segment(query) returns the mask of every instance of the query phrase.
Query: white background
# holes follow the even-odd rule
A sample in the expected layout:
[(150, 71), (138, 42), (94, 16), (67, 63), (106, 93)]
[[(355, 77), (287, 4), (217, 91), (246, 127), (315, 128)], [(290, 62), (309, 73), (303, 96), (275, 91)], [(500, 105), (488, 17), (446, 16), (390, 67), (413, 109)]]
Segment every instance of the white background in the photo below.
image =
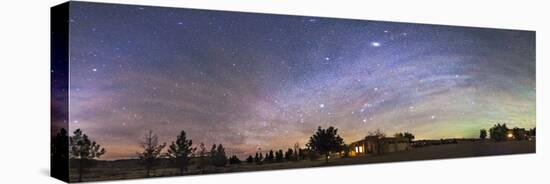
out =
[[(548, 19), (550, 7), (541, 0), (537, 1), (520, 0), (512, 1), (501, 0), (497, 1), (464, 0), (447, 2), (441, 0), (359, 1), (334, 0), (325, 2), (298, 0), (154, 0), (104, 0), (100, 2), (110, 2), (239, 11), (303, 15), (407, 22), (537, 30), (537, 125), (538, 131), (537, 154), (409, 162), (352, 166), (229, 174), (116, 181), (111, 183), (218, 183), (258, 183), (263, 184), (278, 183), (421, 183), (532, 183), (546, 183), (544, 174), (550, 173), (550, 151), (548, 147), (549, 131), (546, 125), (550, 117), (547, 111), (550, 107), (549, 98), (542, 94), (550, 94), (548, 79), (550, 70), (547, 60), (548, 56), (549, 34)], [(49, 177), (49, 22), (49, 7), (64, 2), (60, 0), (2, 0), (0, 7), (0, 46), (0, 176), (0, 183), (62, 183)]]

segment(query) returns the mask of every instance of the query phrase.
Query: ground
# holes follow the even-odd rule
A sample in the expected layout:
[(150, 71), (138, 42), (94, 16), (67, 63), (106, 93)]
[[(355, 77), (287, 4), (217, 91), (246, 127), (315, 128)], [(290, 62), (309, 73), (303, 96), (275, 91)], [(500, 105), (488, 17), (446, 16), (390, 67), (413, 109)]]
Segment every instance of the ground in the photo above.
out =
[[(375, 163), (393, 162), (400, 161), (428, 160), (433, 159), (485, 156), (530, 153), (535, 153), (536, 149), (535, 142), (529, 141), (512, 141), (508, 142), (476, 142), (456, 144), (438, 145), (416, 148), (406, 151), (373, 156), (350, 158), (336, 158), (332, 159), (326, 164), (323, 158), (313, 161), (309, 160), (305, 160), (294, 162), (289, 162), (266, 164), (261, 165), (244, 163), (236, 165), (229, 165), (225, 167), (216, 167), (210, 166), (202, 171), (198, 170), (195, 165), (190, 165), (189, 170), (186, 175), (233, 172), (254, 171), (284, 169), (329, 166)], [(124, 161), (100, 162), (93, 168), (88, 168), (83, 176), (83, 181), (113, 180), (116, 179), (125, 179), (142, 178), (145, 176), (145, 172), (137, 160), (126, 160)], [(179, 170), (175, 168), (169, 168), (161, 165), (151, 173), (154, 177), (163, 176), (177, 176)], [(71, 169), (71, 181), (76, 181), (78, 176), (75, 169)]]

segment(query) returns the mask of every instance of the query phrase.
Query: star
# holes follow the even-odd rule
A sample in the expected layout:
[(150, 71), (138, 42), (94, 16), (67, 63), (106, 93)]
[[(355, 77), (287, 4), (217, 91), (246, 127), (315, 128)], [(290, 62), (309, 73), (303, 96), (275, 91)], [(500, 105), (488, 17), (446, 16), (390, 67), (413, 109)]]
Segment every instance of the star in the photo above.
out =
[[(285, 148), (299, 141), (302, 148), (318, 126), (338, 128), (346, 143), (363, 139), (366, 132), (379, 128), (389, 135), (398, 132), (408, 131), (425, 139), (437, 139), (443, 136), (477, 137), (480, 128), (490, 128), (493, 122), (509, 120), (512, 126), (531, 128), (535, 126), (535, 35), (529, 31), (497, 30), (462, 27), (446, 27), (444, 32), (440, 26), (293, 16), (254, 16), (233, 12), (213, 12), (188, 9), (167, 9), (125, 5), (120, 8), (108, 8), (101, 6), (78, 8), (80, 12), (71, 16), (71, 33), (76, 39), (72, 40), (70, 77), (71, 104), (82, 106), (71, 111), (70, 128), (81, 128), (109, 148), (102, 159), (134, 158), (138, 145), (136, 140), (144, 130), (153, 129), (162, 142), (172, 142), (183, 129), (194, 142), (222, 143), (229, 155), (252, 154), (258, 144), (266, 150)], [(64, 68), (51, 67), (52, 76), (64, 74)], [(439, 131), (431, 130), (436, 125)]]

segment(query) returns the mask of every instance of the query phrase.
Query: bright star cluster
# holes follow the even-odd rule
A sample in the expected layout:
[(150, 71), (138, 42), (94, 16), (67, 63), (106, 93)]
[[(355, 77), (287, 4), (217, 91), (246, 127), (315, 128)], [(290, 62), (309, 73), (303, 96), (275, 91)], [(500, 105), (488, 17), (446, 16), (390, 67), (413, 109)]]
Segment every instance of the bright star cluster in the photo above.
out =
[(102, 4), (72, 2), (70, 24), (70, 130), (80, 128), (108, 150), (105, 159), (134, 158), (141, 135), (151, 128), (165, 142), (173, 141), (180, 130), (185, 130), (194, 143), (223, 144), (231, 154), (242, 156), (254, 153), (260, 146), (263, 150), (292, 148), (297, 141), (302, 147), (317, 127), (335, 126), (347, 143), (363, 138), (368, 132), (379, 128), (391, 136), (394, 132), (408, 131), (414, 133), (418, 139), (437, 139), (447, 137), (476, 137), (480, 128), (487, 128), (498, 122), (506, 122), (512, 126), (531, 128), (535, 126), (535, 33), (527, 31), (444, 26), (293, 16)]

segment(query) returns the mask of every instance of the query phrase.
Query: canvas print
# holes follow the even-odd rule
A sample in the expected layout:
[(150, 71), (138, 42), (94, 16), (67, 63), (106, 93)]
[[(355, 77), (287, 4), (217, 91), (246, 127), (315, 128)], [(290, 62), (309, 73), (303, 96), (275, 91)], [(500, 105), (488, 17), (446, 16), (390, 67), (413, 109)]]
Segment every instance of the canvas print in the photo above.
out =
[(96, 3), (72, 1), (52, 8), (52, 142), (52, 176), (68, 182), (76, 182), (287, 169), (481, 156), (534, 153), (536, 149), (535, 31), (483, 28), (300, 16)]

